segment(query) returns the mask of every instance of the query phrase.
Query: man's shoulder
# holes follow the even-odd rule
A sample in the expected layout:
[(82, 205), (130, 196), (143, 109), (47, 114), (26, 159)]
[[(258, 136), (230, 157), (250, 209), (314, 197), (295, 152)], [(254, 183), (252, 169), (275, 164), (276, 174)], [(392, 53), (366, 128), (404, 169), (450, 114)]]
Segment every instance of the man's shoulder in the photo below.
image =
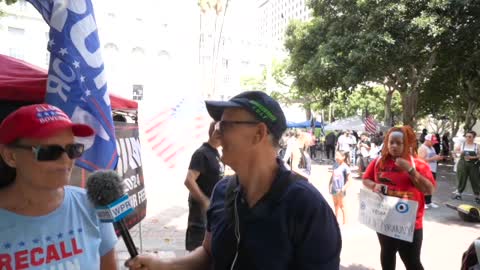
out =
[(208, 151), (209, 149), (204, 145), (206, 144), (202, 144), (201, 146), (197, 148), (194, 152), (194, 155), (198, 153), (204, 153)]
[(284, 198), (289, 204), (291, 203), (300, 207), (304, 207), (306, 205), (314, 205), (323, 204), (325, 201), (323, 197), (316, 187), (309, 182), (301, 178), (297, 178), (297, 179), (291, 182), (285, 193)]
[(220, 198), (224, 198), (225, 194), (227, 193), (227, 189), (232, 188), (237, 185), (232, 181), (236, 181), (234, 175), (229, 175), (231, 176), (226, 176), (224, 177), (215, 184), (213, 191), (213, 193), (212, 193), (216, 200), (217, 199), (220, 197)]

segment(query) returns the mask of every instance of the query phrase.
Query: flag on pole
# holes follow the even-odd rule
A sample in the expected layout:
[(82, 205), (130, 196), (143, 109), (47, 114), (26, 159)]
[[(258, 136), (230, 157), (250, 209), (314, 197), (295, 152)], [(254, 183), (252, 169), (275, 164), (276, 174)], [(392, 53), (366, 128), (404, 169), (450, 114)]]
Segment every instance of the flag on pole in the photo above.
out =
[(76, 161), (77, 165), (90, 171), (101, 169), (115, 169), (118, 157), (110, 103), (97, 28), (91, 0), (48, 0), (27, 0), (41, 13), (46, 23), (50, 26), (48, 48), (50, 52), (50, 60), (46, 96), (45, 101), (60, 108), (70, 116), (73, 122), (84, 123), (93, 127), (96, 132), (95, 137), (82, 142), (86, 144), (86, 151), (83, 156)]
[(375, 133), (377, 130), (377, 126), (376, 122), (373, 118), (368, 112), (368, 110), (366, 110), (366, 116), (364, 121), (365, 127), (365, 131), (369, 133)]
[(209, 125), (212, 120), (207, 113), (203, 101), (182, 98), (172, 106), (168, 106), (164, 108), (148, 121), (146, 121), (144, 131), (148, 143), (154, 152), (168, 168), (172, 168), (176, 167), (180, 160), (187, 154), (192, 154), (188, 151), (193, 147), (196, 147), (208, 137), (208, 133)]

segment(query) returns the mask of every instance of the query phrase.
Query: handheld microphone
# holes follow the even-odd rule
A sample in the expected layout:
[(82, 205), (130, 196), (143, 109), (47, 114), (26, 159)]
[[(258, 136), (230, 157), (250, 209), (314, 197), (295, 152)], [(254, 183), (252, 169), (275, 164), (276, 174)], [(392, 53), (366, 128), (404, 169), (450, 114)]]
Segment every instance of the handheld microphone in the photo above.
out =
[(109, 170), (102, 170), (94, 172), (88, 177), (86, 187), (88, 199), (95, 205), (97, 215), (101, 222), (113, 222), (119, 230), (132, 259), (138, 255), (137, 250), (126, 225), (123, 219), (124, 217), (133, 212), (128, 196), (124, 191), (124, 187), (121, 178), (115, 171)]

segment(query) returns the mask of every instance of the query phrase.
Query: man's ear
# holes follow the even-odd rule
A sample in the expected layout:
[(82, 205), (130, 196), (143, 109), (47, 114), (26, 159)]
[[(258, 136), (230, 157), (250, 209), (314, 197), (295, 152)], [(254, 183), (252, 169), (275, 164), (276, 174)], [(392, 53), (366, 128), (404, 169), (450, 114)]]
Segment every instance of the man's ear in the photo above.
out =
[(267, 137), (268, 137), (269, 132), (267, 127), (264, 123), (260, 123), (257, 128), (257, 130), (254, 139), (254, 144), (256, 144), (260, 142)]
[(9, 166), (13, 168), (17, 167), (16, 166), (16, 156), (14, 152), (12, 149), (4, 145), (0, 145), (0, 154), (4, 162)]

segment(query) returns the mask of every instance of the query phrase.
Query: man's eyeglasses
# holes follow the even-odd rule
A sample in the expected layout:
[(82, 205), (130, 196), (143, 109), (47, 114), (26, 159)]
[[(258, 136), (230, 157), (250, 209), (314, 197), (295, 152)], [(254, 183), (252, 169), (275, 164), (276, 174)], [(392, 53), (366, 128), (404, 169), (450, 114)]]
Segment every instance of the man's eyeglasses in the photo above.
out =
[(62, 155), (65, 152), (70, 159), (73, 159), (81, 157), (85, 149), (84, 144), (78, 143), (69, 144), (64, 147), (57, 145), (44, 145), (32, 146), (15, 144), (11, 147), (22, 149), (31, 150), (35, 155), (35, 159), (38, 161), (51, 161), (58, 160)]
[(233, 121), (221, 120), (215, 124), (215, 130), (219, 131), (221, 135), (226, 129), (227, 129), (235, 125), (242, 125), (240, 124), (247, 125), (255, 125), (261, 123), (258, 121)]
[(464, 137), (469, 138), (473, 138), (473, 136), (471, 135), (467, 135)]

